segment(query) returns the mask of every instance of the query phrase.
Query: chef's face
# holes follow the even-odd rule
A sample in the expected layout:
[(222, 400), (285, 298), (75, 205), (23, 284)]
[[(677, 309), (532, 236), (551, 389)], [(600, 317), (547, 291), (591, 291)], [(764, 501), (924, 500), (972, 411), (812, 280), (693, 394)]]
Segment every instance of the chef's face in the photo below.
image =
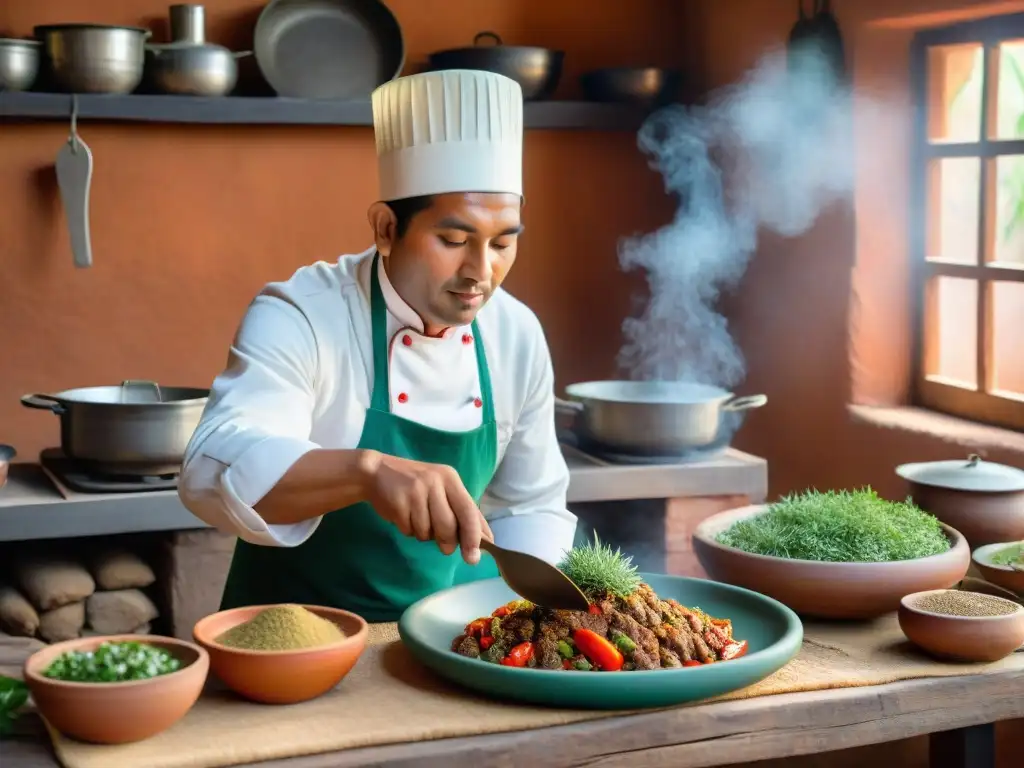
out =
[(428, 206), (410, 217), (404, 232), (398, 233), (395, 211), (382, 202), (370, 208), (370, 221), (375, 231), (377, 249), (384, 258), (388, 277), (396, 291), (422, 317), (428, 334), (438, 333), (448, 327), (469, 324), (483, 305), (500, 285), (516, 258), (518, 237), (521, 232), (521, 198), (513, 194), (485, 193), (449, 193), (430, 197)]

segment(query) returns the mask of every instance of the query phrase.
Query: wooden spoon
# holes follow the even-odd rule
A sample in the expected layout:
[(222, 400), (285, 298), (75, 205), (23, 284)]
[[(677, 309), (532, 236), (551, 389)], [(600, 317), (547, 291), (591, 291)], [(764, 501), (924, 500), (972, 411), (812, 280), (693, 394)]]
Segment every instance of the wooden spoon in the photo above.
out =
[(591, 603), (576, 584), (558, 568), (535, 556), (502, 548), (484, 538), (479, 545), (495, 559), (501, 576), (508, 586), (517, 594), (536, 605), (553, 609), (579, 610), (586, 611)]

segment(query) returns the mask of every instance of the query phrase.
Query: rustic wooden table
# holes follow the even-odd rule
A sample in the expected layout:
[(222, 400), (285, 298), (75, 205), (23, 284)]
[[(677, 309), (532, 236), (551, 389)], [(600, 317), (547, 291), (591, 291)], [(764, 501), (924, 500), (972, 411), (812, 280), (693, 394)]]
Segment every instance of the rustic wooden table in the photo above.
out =
[[(994, 722), (1024, 716), (1024, 671), (963, 677), (920, 679), (877, 686), (769, 696), (752, 699), (704, 704), (531, 731), (376, 747), (254, 764), (247, 768), (350, 768), (356, 766), (383, 766), (387, 768), (447, 768), (454, 764), (471, 764), (475, 767), (525, 765), (533, 768), (586, 765), (595, 768), (618, 766), (661, 768), (697, 768), (743, 763), (756, 760), (814, 754), (931, 734), (931, 768), (993, 768), (995, 764)], [(37, 718), (32, 717), (23, 736), (0, 745), (3, 768), (56, 768), (57, 764)]]

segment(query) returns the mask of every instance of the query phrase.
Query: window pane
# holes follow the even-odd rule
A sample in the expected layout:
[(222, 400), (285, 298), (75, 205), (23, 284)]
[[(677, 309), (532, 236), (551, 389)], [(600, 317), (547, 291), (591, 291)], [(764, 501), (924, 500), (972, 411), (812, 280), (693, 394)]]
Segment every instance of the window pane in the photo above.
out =
[(978, 264), (980, 186), (981, 159), (969, 158), (946, 158), (934, 160), (930, 163), (928, 175), (926, 253), (927, 258), (942, 259), (965, 264)]
[(926, 376), (973, 388), (977, 387), (977, 311), (978, 289), (977, 282), (970, 279), (939, 276), (928, 282), (928, 310), (926, 314), (926, 341), (928, 368)]
[(1024, 137), (1024, 41), (1006, 41), (999, 46), (998, 92), (996, 97), (995, 124), (994, 139), (1014, 139)]
[(996, 178), (995, 228), (993, 234), (992, 258), (997, 261), (1024, 265), (1024, 155), (1008, 155), (999, 157), (995, 160)]
[(991, 286), (992, 350), (994, 389), (1024, 397), (1024, 283), (1010, 282), (993, 282)]
[(932, 47), (928, 52), (928, 137), (933, 142), (978, 142), (981, 136), (981, 108), (984, 77), (984, 54), (982, 46), (977, 44)]

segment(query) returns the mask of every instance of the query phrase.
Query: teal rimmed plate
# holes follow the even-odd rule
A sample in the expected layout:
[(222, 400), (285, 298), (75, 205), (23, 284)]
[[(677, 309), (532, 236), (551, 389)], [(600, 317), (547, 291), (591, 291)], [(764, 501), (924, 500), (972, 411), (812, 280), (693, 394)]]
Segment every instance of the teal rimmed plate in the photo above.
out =
[(669, 706), (713, 697), (752, 685), (784, 666), (799, 650), (803, 636), (802, 622), (792, 610), (777, 601), (747, 589), (696, 578), (643, 574), (644, 579), (662, 599), (674, 598), (686, 606), (696, 606), (715, 617), (732, 619), (735, 638), (749, 641), (749, 652), (741, 658), (699, 667), (611, 673), (601, 672), (578, 672), (506, 667), (460, 656), (450, 650), (452, 641), (472, 619), (485, 616), (517, 596), (498, 578), (464, 584), (424, 598), (408, 608), (401, 617), (398, 628), (402, 641), (416, 659), (443, 677), (493, 698), (510, 699), (550, 706), (590, 709), (627, 709)]

